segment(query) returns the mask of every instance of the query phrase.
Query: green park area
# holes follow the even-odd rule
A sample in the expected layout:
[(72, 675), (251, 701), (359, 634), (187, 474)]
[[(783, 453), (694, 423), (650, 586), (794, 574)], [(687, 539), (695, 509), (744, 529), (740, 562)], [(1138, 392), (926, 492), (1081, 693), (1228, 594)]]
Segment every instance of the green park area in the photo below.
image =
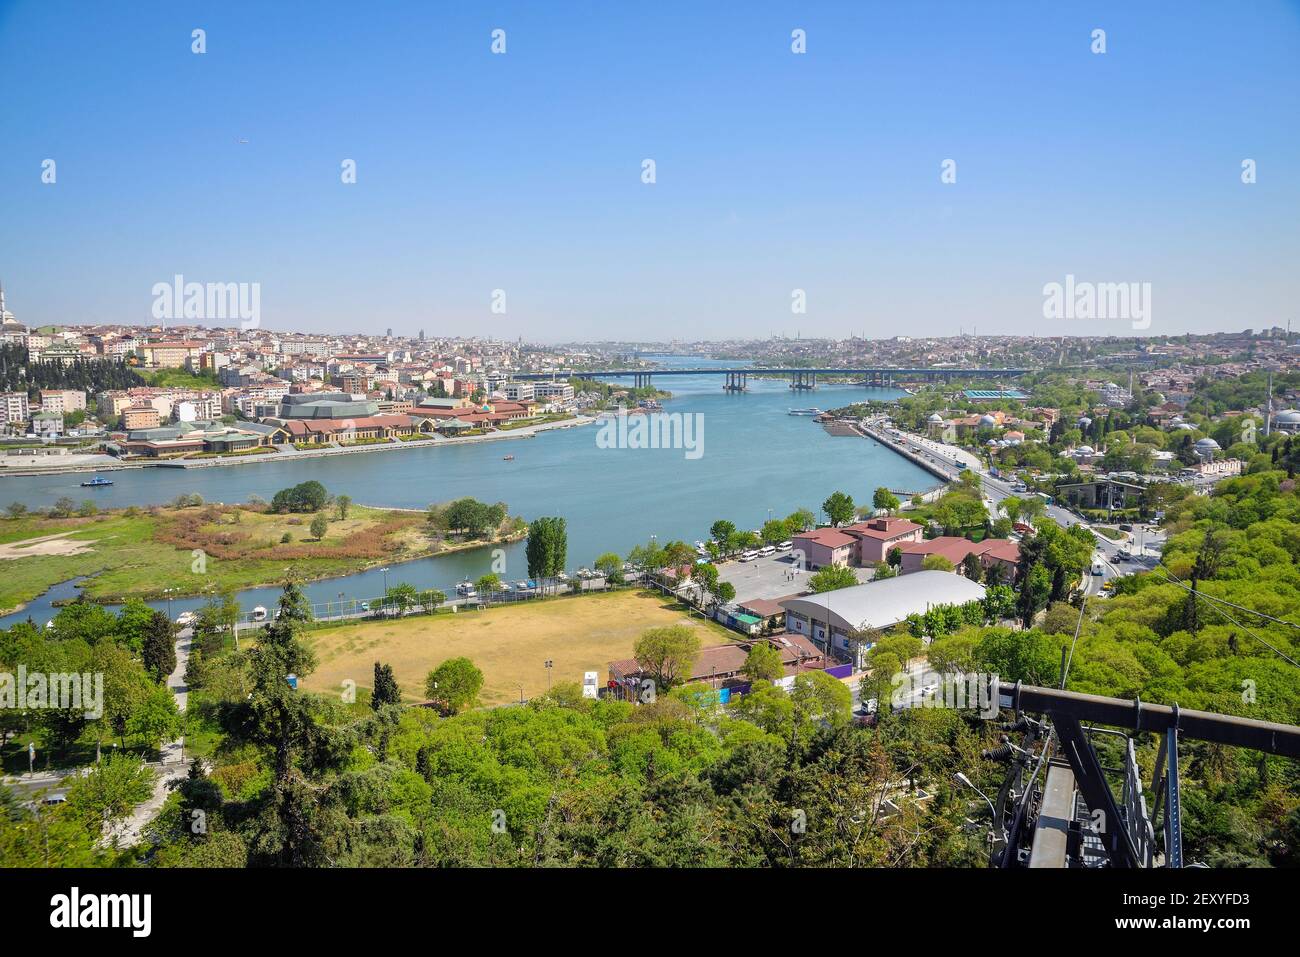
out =
[(82, 593), (96, 602), (161, 597), (166, 587), (177, 597), (281, 583), (290, 567), (298, 581), (348, 575), (381, 562), (392, 563), (522, 537), (522, 526), (500, 506), (499, 520), (474, 529), (448, 527), (445, 517), (451, 505), (424, 512), (368, 508), (352, 504), (342, 496), (317, 503), (320, 507), (294, 511), (260, 503), (233, 505), (202, 504), (183, 497), (170, 506), (103, 511), (79, 510), (70, 502), (41, 514), (17, 512), (0, 521), (0, 612), (12, 612), (60, 582), (82, 578)]

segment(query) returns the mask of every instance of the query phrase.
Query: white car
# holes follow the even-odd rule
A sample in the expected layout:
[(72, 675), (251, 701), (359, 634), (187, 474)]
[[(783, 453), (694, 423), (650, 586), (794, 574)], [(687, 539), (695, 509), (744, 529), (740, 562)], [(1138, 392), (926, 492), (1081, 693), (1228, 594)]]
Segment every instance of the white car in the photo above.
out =
[(792, 541), (786, 540), (778, 544), (777, 549), (781, 551), (786, 551), (792, 549), (793, 545)]
[(750, 562), (756, 560), (758, 557), (758, 552), (750, 550), (743, 553), (742, 554), (739, 559), (742, 562)]

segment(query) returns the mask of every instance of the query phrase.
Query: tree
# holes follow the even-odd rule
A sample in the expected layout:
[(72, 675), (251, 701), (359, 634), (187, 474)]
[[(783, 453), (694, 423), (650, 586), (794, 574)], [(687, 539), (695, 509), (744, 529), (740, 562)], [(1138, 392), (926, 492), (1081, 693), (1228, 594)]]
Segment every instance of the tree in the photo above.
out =
[(770, 644), (766, 641), (758, 641), (752, 645), (741, 670), (752, 681), (764, 680), (774, 681), (783, 676), (784, 668), (780, 653)]
[(955, 569), (953, 562), (944, 556), (937, 554), (928, 554), (922, 559), (921, 566), (921, 570), (935, 570), (949, 572), (953, 572)]
[(735, 524), (725, 519), (721, 519), (714, 522), (710, 528), (710, 534), (713, 540), (725, 547), (730, 538), (737, 530)]
[(704, 564), (695, 566), (693, 574), (694, 581), (704, 590), (712, 594), (716, 592), (719, 580), (719, 575), (717, 567), (711, 564)]
[(720, 604), (725, 605), (730, 603), (736, 599), (736, 590), (734, 584), (728, 581), (719, 581), (714, 594)]
[(768, 544), (776, 544), (782, 541), (787, 537), (788, 529), (786, 522), (783, 520), (772, 519), (765, 522), (762, 527), (760, 535), (764, 542)]
[(311, 535), (318, 541), (322, 541), (328, 530), (328, 521), (323, 513), (317, 513), (309, 525)]
[(808, 671), (796, 676), (790, 694), (797, 718), (804, 720), (822, 720), (832, 725), (845, 723), (850, 715), (852, 696), (849, 687), (841, 681), (822, 671)]
[(300, 588), (292, 581), (287, 582), (279, 602), (280, 614), (264, 630), (257, 643), (245, 653), (247, 695), (223, 702), (217, 714), (230, 746), (251, 748), (266, 755), (272, 776), (270, 785), (254, 802), (250, 810), (257, 819), (257, 829), (249, 853), (249, 864), (301, 867), (325, 864), (339, 838), (339, 819), (330, 812), (327, 790), (315, 787), (311, 779), (336, 769), (353, 753), (349, 734), (323, 719), (325, 703), (315, 696), (301, 694), (286, 681), (287, 675), (307, 676), (315, 669), (315, 656), (300, 637), (308, 612)]
[(340, 495), (335, 498), (335, 507), (338, 520), (342, 521), (347, 519), (352, 502), (350, 496), (346, 495)]
[(429, 673), (426, 679), (425, 692), (429, 699), (438, 702), (448, 713), (456, 714), (475, 704), (484, 679), (482, 673), (468, 657), (457, 657), (445, 661)]
[(449, 530), (462, 532), (471, 537), (478, 537), (495, 528), (504, 520), (505, 514), (504, 507), (499, 504), (494, 506), (466, 497), (452, 502), (442, 511), (441, 517)]
[(400, 704), (401, 700), (401, 692), (395, 679), (391, 665), (382, 664), (376, 660), (374, 667), (374, 684), (371, 697), (371, 708), (377, 711), (384, 706)]
[(886, 487), (878, 487), (873, 494), (873, 506), (877, 511), (882, 510), (888, 513), (891, 513), (899, 509), (901, 505), (901, 500)]
[(501, 590), (502, 581), (499, 575), (495, 573), (487, 573), (479, 578), (475, 583), (475, 587), (478, 592), (490, 594)]
[(845, 566), (832, 565), (824, 567), (809, 578), (808, 583), (809, 588), (815, 593), (822, 593), (854, 586), (858, 584), (857, 576), (852, 569)]
[(140, 758), (124, 754), (112, 754), (99, 764), (92, 767), (87, 774), (74, 776), (72, 784), (67, 793), (67, 802), (70, 813), (82, 821), (84, 826), (97, 831), (104, 823), (117, 821), (127, 816), (139, 804), (148, 799), (152, 791), (153, 775)]
[(316, 512), (324, 508), (328, 500), (328, 494), (324, 486), (319, 481), (311, 480), (277, 492), (273, 497), (271, 504), (271, 510), (277, 513), (293, 512), (298, 513)]
[(440, 605), (446, 602), (447, 598), (446, 594), (440, 590), (436, 589), (427, 589), (420, 592), (418, 599), (425, 613), (433, 614)]
[(142, 660), (146, 669), (155, 681), (164, 682), (176, 668), (177, 662), (175, 647), (175, 627), (166, 614), (156, 610), (151, 617), (144, 639), (142, 651)]
[(565, 518), (560, 517), (540, 517), (530, 523), (526, 548), (529, 578), (547, 578), (554, 577), (564, 570), (567, 562), (567, 531)]
[(690, 577), (694, 568), (695, 553), (691, 547), (680, 540), (668, 542), (664, 547), (665, 566), (677, 572), (681, 572), (683, 579)]
[(1017, 610), (1024, 628), (1030, 628), (1036, 615), (1048, 602), (1052, 588), (1052, 574), (1042, 562), (1031, 565), (1022, 578)]
[(603, 574), (610, 584), (620, 584), (623, 579), (623, 560), (617, 553), (608, 552), (599, 556), (594, 563), (595, 569)]
[(418, 601), (418, 592), (414, 585), (403, 582), (389, 588), (384, 596), (384, 603), (386, 607), (395, 607), (398, 611), (399, 616), (404, 614)]
[(816, 522), (816, 517), (811, 510), (804, 508), (800, 508), (786, 518), (786, 522), (791, 534), (796, 534), (800, 532), (806, 531), (814, 527)]
[(659, 692), (665, 692), (689, 678), (692, 666), (700, 650), (700, 640), (695, 630), (683, 625), (675, 625), (649, 629), (641, 635), (634, 646), (634, 656), (639, 665), (655, 682)]
[(169, 688), (162, 685), (153, 685), (133, 709), (127, 724), (127, 733), (137, 738), (145, 748), (156, 749), (165, 742), (174, 740), (181, 733), (182, 715), (177, 706), (175, 697)]
[(28, 509), (26, 505), (20, 502), (14, 502), (6, 507), (6, 511), (9, 518), (15, 520), (24, 517), (27, 513)]
[(837, 526), (851, 522), (856, 517), (856, 508), (852, 499), (849, 495), (840, 491), (835, 491), (823, 502), (822, 507), (832, 525)]

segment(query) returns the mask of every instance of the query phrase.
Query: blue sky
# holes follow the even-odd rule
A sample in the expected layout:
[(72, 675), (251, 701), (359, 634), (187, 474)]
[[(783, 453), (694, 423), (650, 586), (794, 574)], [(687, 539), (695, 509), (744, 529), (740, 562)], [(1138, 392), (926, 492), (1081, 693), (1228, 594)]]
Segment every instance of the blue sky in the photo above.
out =
[[(1065, 279), (1152, 283), (1152, 335), (1300, 323), (1300, 2), (1014, 3), (329, 3), (45, 2), (0, 0), (0, 268), (11, 310), (28, 323), (149, 322), (152, 285), (178, 273), (193, 281), (261, 283), (262, 323), (273, 329), (495, 334), (534, 340), (932, 333), (1125, 334), (1125, 322), (1042, 319), (1043, 284)], [(1242, 185), (1241, 161), (1257, 160), (1258, 183)], [(490, 53), (492, 29), (506, 30), (507, 54)], [(807, 314), (791, 314), (791, 290), (806, 290)], [(357, 161), (358, 183), (340, 183), (342, 160)], [(807, 31), (807, 54), (790, 52), (792, 29)], [(207, 30), (207, 53), (190, 52), (193, 28)], [(942, 160), (957, 161), (957, 183), (940, 183)], [(506, 315), (491, 314), (492, 290), (506, 290)], [(1106, 30), (1106, 54), (1089, 51), (1094, 28)], [(41, 183), (41, 162), (57, 161), (57, 183)], [(640, 182), (644, 158), (656, 161), (657, 183)]]

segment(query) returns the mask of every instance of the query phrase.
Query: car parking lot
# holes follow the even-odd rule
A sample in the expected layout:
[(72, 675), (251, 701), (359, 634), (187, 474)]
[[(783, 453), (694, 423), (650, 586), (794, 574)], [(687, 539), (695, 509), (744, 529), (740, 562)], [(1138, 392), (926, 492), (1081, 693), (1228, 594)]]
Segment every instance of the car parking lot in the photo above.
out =
[[(808, 591), (807, 581), (813, 572), (797, 568), (792, 552), (784, 551), (768, 557), (760, 557), (748, 562), (729, 561), (719, 565), (719, 580), (730, 582), (736, 589), (737, 603), (759, 599), (775, 599)], [(869, 581), (872, 573), (870, 569), (853, 569), (861, 583)]]

